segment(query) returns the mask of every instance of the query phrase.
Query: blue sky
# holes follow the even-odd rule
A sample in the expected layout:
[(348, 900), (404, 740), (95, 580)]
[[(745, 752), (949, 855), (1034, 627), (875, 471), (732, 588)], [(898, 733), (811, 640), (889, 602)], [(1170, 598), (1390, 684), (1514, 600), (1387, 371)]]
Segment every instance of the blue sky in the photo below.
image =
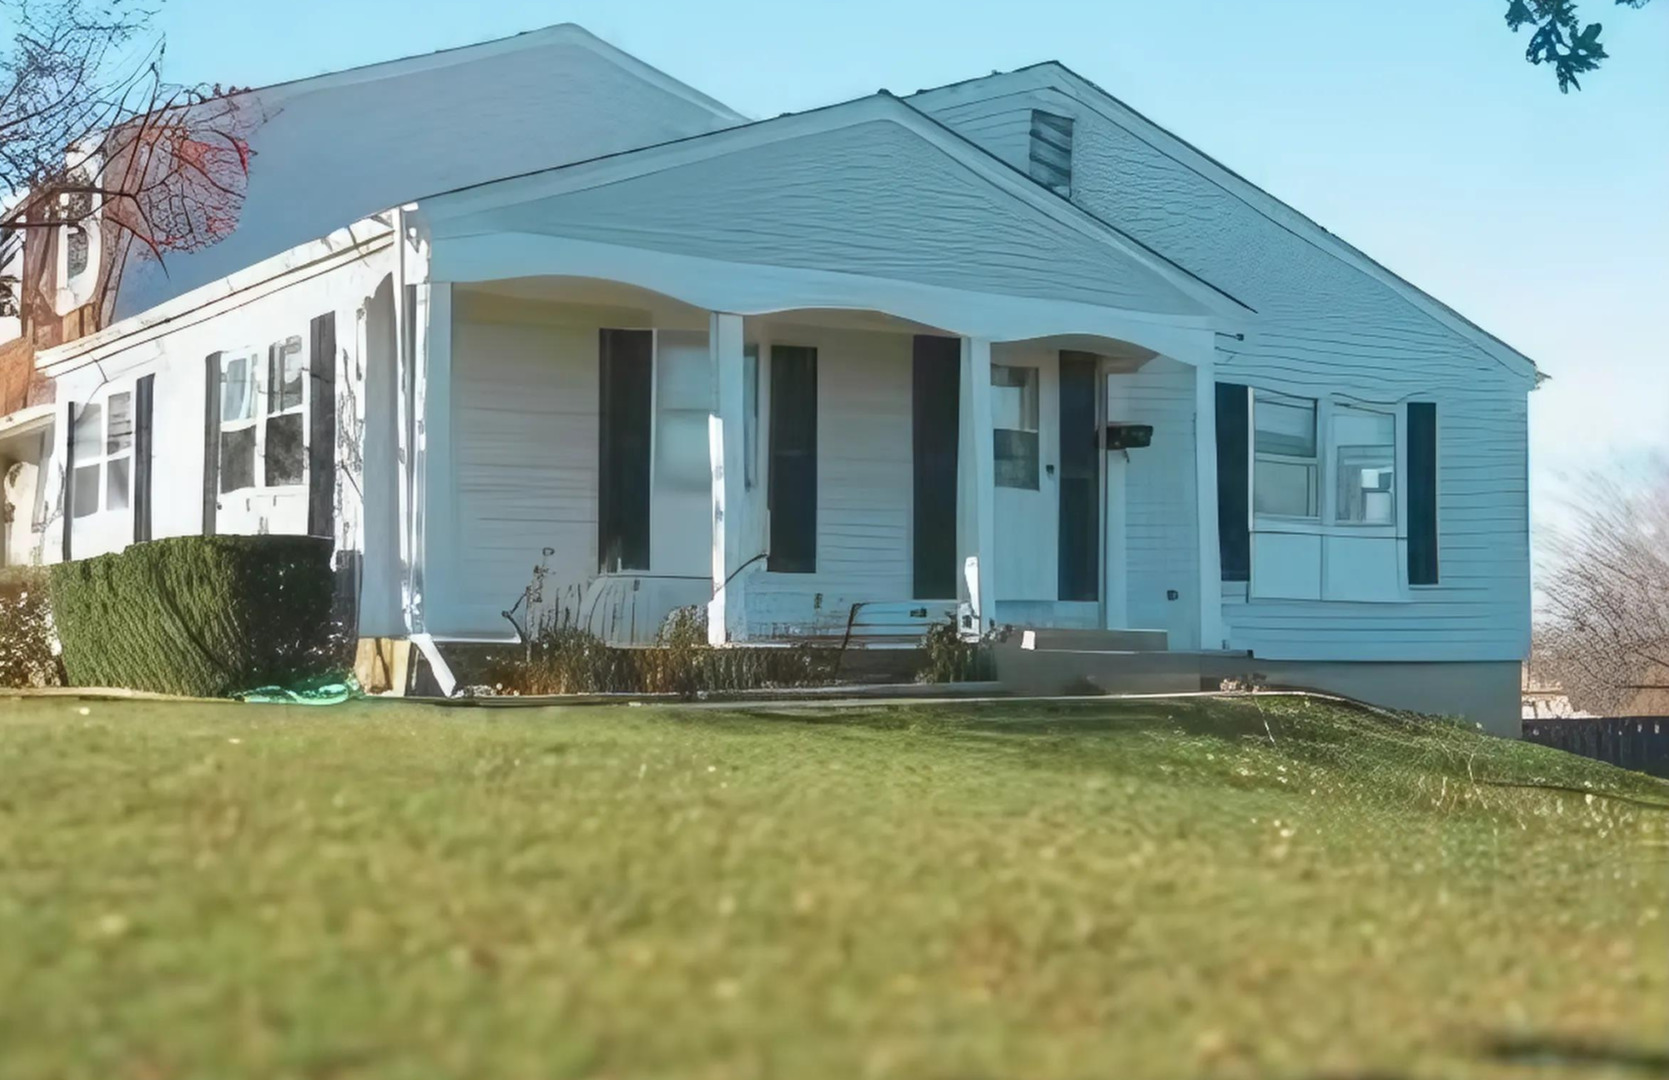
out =
[(1532, 396), (1532, 461), (1541, 494), (1556, 473), (1669, 443), (1669, 199), (1669, 0), (1636, 10), (1583, 0), (1584, 15), (1605, 22), (1612, 58), (1581, 92), (1560, 96), (1550, 71), (1523, 62), (1524, 41), (1504, 28), (1505, 0), (1148, 0), (1005, 0), (778, 0), (497, 0), (491, 3), (423, 3), (418, 0), (286, 0), (262, 5), (224, 0), (168, 0), (163, 9), (171, 79), (259, 85), (572, 21), (751, 116), (770, 116), (886, 89), (899, 93), (1047, 59), (1059, 59), (1535, 358), (1554, 380)]

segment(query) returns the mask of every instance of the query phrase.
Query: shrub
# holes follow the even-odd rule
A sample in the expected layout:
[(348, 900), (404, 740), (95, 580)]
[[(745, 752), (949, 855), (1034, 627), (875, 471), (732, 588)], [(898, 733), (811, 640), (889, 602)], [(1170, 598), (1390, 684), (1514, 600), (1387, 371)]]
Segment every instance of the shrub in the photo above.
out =
[(343, 663), (331, 627), (332, 590), (331, 543), (324, 539), (288, 536), (175, 537), (135, 545), (120, 553), (54, 566), (51, 571), (52, 614), (62, 643), (64, 667), (71, 685), (116, 687), (184, 695), (222, 697), (263, 686), (292, 686), (341, 669)]
[(948, 620), (929, 626), (922, 640), (923, 665), (918, 675), (918, 682), (933, 684), (991, 680), (994, 676), (994, 665), (988, 641), (968, 641), (962, 637), (954, 613)]
[(50, 605), (47, 572), (40, 568), (19, 567), (0, 570), (0, 687), (19, 689), (62, 685), (64, 681), (62, 664), (58, 655)]
[(702, 693), (827, 685), (835, 680), (835, 650), (801, 646), (784, 648), (712, 647), (708, 644), (705, 612), (695, 607), (672, 611), (658, 633), (656, 645), (644, 647), (610, 647), (588, 631), (560, 621), (550, 622), (529, 642), (522, 656), (500, 657), (488, 665), (487, 679), (498, 693), (536, 695), (616, 693), (667, 694), (694, 697)]

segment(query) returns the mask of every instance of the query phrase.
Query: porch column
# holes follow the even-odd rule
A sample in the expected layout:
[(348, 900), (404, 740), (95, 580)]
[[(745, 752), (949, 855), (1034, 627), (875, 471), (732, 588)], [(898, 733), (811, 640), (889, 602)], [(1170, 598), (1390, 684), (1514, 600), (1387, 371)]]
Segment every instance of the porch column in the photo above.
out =
[(452, 598), (454, 538), (457, 520), (455, 510), (456, 489), (452, 458), (451, 406), (452, 386), (452, 295), (449, 283), (417, 285), (419, 311), (427, 314), (420, 334), (426, 347), (419, 390), (416, 449), (419, 478), (416, 525), (416, 596), (418, 629), (425, 629), (438, 613), (443, 623)]
[(975, 624), (963, 626), (964, 633), (982, 633), (994, 626), (996, 589), (994, 504), (995, 496), (991, 385), (991, 343), (988, 339), (962, 338), (959, 414), (958, 496), (959, 599), (970, 604)]
[(739, 315), (715, 312), (710, 315), (709, 343), (714, 386), (715, 411), (708, 422), (712, 485), (712, 593), (708, 613), (710, 645), (718, 646), (746, 638), (746, 613), (743, 566), (747, 553), (748, 525), (744, 459), (745, 419), (745, 368), (743, 318)]
[(1226, 638), (1222, 614), (1222, 602), (1216, 437), (1215, 345), (1200, 348), (1193, 357), (1196, 383), (1195, 408), (1196, 479), (1199, 567), (1199, 646), (1203, 651), (1225, 648)]

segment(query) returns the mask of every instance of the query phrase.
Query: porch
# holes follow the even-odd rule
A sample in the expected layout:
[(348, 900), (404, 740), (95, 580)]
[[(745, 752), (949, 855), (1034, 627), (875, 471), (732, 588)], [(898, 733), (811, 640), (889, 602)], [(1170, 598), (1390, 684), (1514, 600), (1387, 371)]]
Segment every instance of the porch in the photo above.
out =
[[(929, 623), (956, 615), (968, 635), (997, 626), (1155, 629), (1176, 649), (1222, 645), (1213, 422), (1216, 333), (1244, 325), (1249, 308), (887, 96), (440, 195), (394, 213), (400, 252), (401, 381), (410, 405), (409, 621), (413, 630), (462, 639), (512, 635), (504, 616), (541, 568), (540, 600), (611, 640), (647, 640), (672, 608), (706, 604), (714, 643), (840, 636), (914, 641)], [(1108, 423), (1152, 427), (1152, 445), (1127, 451), (1108, 446)]]
[[(964, 632), (994, 628), (1150, 631), (1145, 646), (1191, 651), (1220, 644), (1211, 381), (1194, 365), (1120, 337), (1069, 332), (996, 340), (874, 308), (789, 307), (751, 315), (714, 312), (636, 284), (565, 274), (418, 285), (412, 292), (427, 362), (422, 389), (419, 603), (423, 629), (443, 641), (503, 641), (545, 618), (583, 627), (616, 644), (651, 642), (673, 609), (705, 606), (713, 643), (818, 640), (872, 646), (916, 644), (928, 625), (961, 615)], [(1127, 450), (1108, 447), (1108, 426), (1151, 426), (1151, 445)]]

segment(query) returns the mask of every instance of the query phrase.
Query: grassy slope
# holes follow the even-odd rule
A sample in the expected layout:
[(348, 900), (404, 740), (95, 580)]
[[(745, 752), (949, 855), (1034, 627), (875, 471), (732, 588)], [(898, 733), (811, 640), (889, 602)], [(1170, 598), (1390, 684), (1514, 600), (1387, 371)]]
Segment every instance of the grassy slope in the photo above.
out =
[(1095, 703), (1076, 707), (755, 712), (643, 709), (455, 711), (375, 703), (334, 710), (0, 701), (0, 988), (0, 1073), (7, 1077), (339, 1076), (984, 1077), (1275, 1075), (1588, 1075), (1586, 1065), (1661, 1066), (1669, 985), (1668, 813), (1619, 800), (1471, 782), (1549, 780), (1669, 803), (1669, 785), (1446, 727), (1397, 725), (1306, 703)]

